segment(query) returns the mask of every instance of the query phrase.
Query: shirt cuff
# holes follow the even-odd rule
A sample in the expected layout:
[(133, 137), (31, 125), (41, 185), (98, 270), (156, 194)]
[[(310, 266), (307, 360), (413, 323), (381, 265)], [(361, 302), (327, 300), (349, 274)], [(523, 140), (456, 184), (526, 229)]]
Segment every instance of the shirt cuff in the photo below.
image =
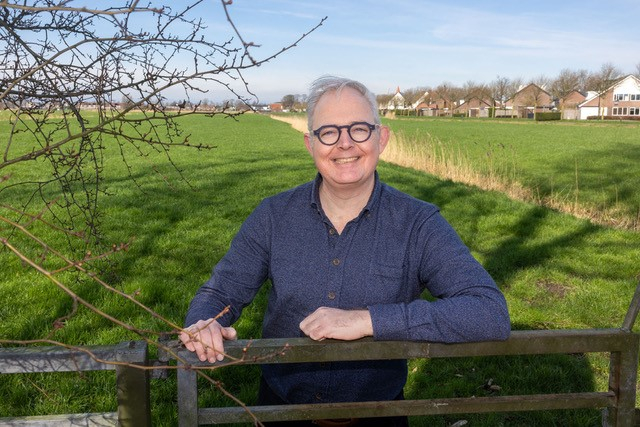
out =
[(408, 327), (406, 317), (406, 306), (403, 304), (381, 304), (368, 307), (371, 317), (373, 329), (373, 336), (374, 340), (409, 340)]

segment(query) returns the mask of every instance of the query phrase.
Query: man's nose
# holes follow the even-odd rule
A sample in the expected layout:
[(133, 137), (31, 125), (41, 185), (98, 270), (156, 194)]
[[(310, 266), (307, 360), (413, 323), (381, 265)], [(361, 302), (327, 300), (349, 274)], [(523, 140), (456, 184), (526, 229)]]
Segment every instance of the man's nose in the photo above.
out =
[(339, 146), (343, 148), (347, 148), (356, 143), (351, 139), (351, 137), (347, 128), (342, 128), (338, 130), (340, 131), (339, 138), (337, 144)]

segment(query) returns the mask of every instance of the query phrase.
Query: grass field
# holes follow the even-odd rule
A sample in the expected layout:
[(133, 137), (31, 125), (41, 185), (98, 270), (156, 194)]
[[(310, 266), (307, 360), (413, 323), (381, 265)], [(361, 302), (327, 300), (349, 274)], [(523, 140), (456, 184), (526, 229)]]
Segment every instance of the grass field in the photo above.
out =
[[(413, 145), (414, 161), (418, 150), (431, 157), (421, 163), (438, 175), (457, 173), (453, 178), (483, 186), (489, 181), (500, 181), (505, 189), (514, 182), (521, 186), (511, 186), (511, 192), (516, 197), (574, 213), (608, 224), (637, 230), (640, 226), (640, 196), (636, 189), (640, 187), (640, 124), (632, 122), (591, 122), (583, 121), (535, 122), (531, 120), (494, 120), (425, 118), (403, 119), (388, 122), (398, 137)], [(448, 162), (441, 170), (427, 163), (435, 157)], [(454, 165), (453, 171), (446, 171), (449, 164)], [(470, 176), (471, 171), (479, 173), (479, 177)]]
[[(171, 152), (186, 181), (182, 180), (159, 153), (130, 160), (135, 186), (115, 152), (110, 152), (106, 165), (109, 196), (103, 199), (105, 238), (114, 243), (130, 241), (130, 250), (115, 255), (104, 276), (110, 284), (138, 299), (171, 321), (181, 324), (190, 299), (226, 249), (243, 220), (262, 198), (312, 179), (315, 171), (299, 133), (288, 125), (259, 115), (248, 115), (236, 120), (187, 117), (183, 124), (193, 133), (191, 139), (218, 147), (208, 151), (177, 149)], [(533, 204), (515, 201), (496, 191), (485, 191), (384, 162), (378, 171), (384, 181), (414, 196), (435, 203), (496, 280), (508, 300), (514, 329), (600, 328), (621, 325), (640, 271), (640, 233), (605, 227)], [(491, 141), (492, 146), (514, 147), (516, 176), (525, 176), (541, 188), (570, 188), (577, 158), (581, 197), (590, 191), (601, 195), (615, 187), (633, 207), (640, 186), (626, 187), (625, 173), (634, 157), (622, 149), (632, 143), (628, 141), (615, 147), (617, 139), (609, 140), (620, 156), (605, 155), (605, 141), (593, 148), (593, 175), (598, 169), (619, 177), (619, 182), (604, 173), (601, 179), (580, 178), (590, 163), (575, 151), (575, 133), (580, 137), (598, 132), (599, 127), (565, 126), (561, 140), (539, 142), (548, 139), (543, 132), (556, 126), (515, 123), (496, 124), (398, 120), (392, 123), (394, 130), (409, 134), (427, 131), (441, 139), (463, 144), (469, 156), (482, 156), (482, 145), (474, 152), (473, 128), (478, 134), (489, 126), (503, 126), (505, 141)], [(605, 390), (608, 359), (603, 355), (561, 355), (544, 357), (514, 357), (411, 361), (407, 398), (485, 395), (484, 385), (490, 379), (507, 394)], [(0, 417), (52, 413), (112, 411), (116, 407), (113, 377), (108, 374), (60, 375), (9, 376), (0, 383)], [(0, 250), (0, 340), (38, 339), (53, 330), (53, 321), (71, 310), (71, 300), (42, 277), (25, 267), (8, 250)], [(412, 425), (447, 426), (464, 417), (474, 426), (519, 425), (600, 426), (598, 411), (562, 411), (536, 414), (519, 413), (412, 419)], [(72, 344), (108, 344), (132, 338), (131, 334), (82, 308), (52, 338)], [(165, 331), (167, 326), (118, 297), (86, 281), (76, 281), (69, 275), (68, 280), (75, 291), (107, 312), (139, 327)], [(175, 425), (176, 416), (174, 376), (166, 380), (152, 380), (153, 425)], [(213, 372), (236, 396), (251, 404), (257, 385), (257, 370), (240, 368)], [(265, 301), (263, 292), (236, 325), (242, 338), (257, 338)], [(214, 389), (201, 395), (201, 404), (212, 405), (225, 400)], [(0, 192), (1, 205), (20, 205), (20, 193)], [(62, 248), (65, 241), (52, 231), (49, 238)], [(0, 225), (0, 236), (16, 238), (5, 225)], [(613, 130), (628, 139), (626, 127), (621, 126)], [(0, 123), (0, 136), (7, 128), (7, 123)], [(0, 207), (0, 216), (13, 215)], [(554, 173), (552, 182), (545, 174)]]

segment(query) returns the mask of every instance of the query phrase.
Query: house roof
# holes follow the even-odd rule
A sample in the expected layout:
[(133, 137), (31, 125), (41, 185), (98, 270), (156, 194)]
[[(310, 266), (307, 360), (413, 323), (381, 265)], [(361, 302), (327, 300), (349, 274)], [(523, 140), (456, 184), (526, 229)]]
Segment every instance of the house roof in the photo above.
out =
[(531, 87), (535, 87), (537, 88), (546, 94), (550, 96), (550, 94), (545, 88), (538, 85), (534, 83), (529, 83), (518, 90), (510, 99), (514, 99), (518, 94), (524, 92)]
[(636, 84), (640, 87), (640, 79), (634, 75), (630, 74), (618, 80), (608, 88), (601, 92), (589, 92), (588, 96), (583, 102), (578, 105), (579, 108), (585, 105), (591, 101), (614, 89), (628, 80), (635, 80)]

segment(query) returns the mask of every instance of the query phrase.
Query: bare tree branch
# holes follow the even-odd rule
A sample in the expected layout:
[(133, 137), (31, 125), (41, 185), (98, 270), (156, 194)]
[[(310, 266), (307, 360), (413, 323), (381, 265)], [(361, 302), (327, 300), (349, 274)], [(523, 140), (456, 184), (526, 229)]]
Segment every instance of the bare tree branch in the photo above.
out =
[[(157, 336), (188, 332), (140, 301), (136, 292), (128, 295), (100, 278), (96, 266), (112, 259), (114, 255), (129, 248), (129, 243), (108, 246), (102, 235), (100, 201), (107, 191), (104, 181), (107, 156), (115, 154), (124, 163), (131, 179), (135, 180), (131, 157), (159, 153), (181, 179), (187, 182), (170, 150), (179, 147), (201, 150), (215, 150), (215, 143), (192, 142), (190, 133), (181, 127), (180, 119), (191, 115), (236, 117), (239, 113), (229, 105), (208, 107), (192, 99), (213, 89), (225, 91), (229, 97), (250, 107), (252, 99), (257, 99), (242, 73), (271, 61), (294, 47), (324, 23), (325, 18), (297, 39), (275, 51), (261, 52), (259, 43), (246, 41), (230, 14), (231, 1), (220, 0), (229, 25), (229, 31), (211, 34), (197, 8), (210, 5), (202, 0), (194, 0), (185, 4), (156, 5), (153, 0), (141, 5), (139, 0), (114, 1), (109, 8), (74, 7), (70, 0), (26, 0), (19, 2), (0, 0), (0, 112), (8, 130), (0, 135), (0, 196), (11, 194), (11, 207), (5, 201), (0, 207), (0, 248), (16, 257), (25, 266), (39, 273), (71, 299), (70, 307), (53, 321), (45, 337), (28, 340), (0, 338), (0, 345), (50, 344), (77, 349), (54, 338), (79, 311), (88, 311), (178, 358), (176, 351), (160, 342)], [(74, 281), (96, 285), (160, 324), (162, 331), (144, 328), (84, 298), (70, 284)], [(196, 367), (198, 372), (240, 405), (245, 406), (207, 374), (212, 367)], [(64, 250), (54, 246), (42, 233), (43, 228), (68, 246)], [(21, 171), (31, 168), (43, 172), (25, 180)], [(156, 164), (151, 167), (169, 185), (170, 179)], [(182, 94), (182, 102), (176, 105), (169, 98)], [(234, 359), (232, 363), (242, 363), (242, 359)]]

